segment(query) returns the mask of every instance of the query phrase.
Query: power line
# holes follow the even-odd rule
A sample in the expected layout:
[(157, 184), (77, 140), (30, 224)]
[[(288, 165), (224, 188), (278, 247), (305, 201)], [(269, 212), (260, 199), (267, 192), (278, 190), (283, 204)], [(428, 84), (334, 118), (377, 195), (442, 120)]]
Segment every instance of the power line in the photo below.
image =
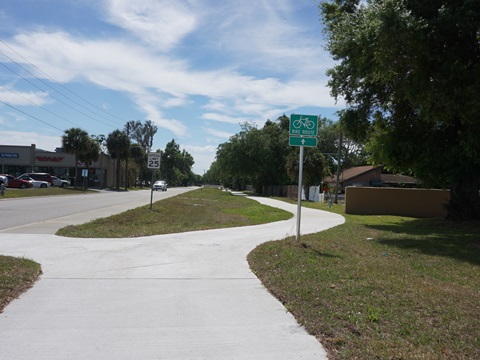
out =
[(55, 126), (48, 123), (40, 119), (39, 118), (17, 108), (0, 100), (0, 103), (4, 104), (4, 105), (9, 107), (32, 118), (45, 124), (62, 132), (64, 132), (64, 130), (60, 129)]
[[(121, 118), (111, 114), (103, 109), (93, 104), (79, 95), (75, 93), (54, 79), (23, 56), (13, 49), (10, 46), (0, 39), (0, 42), (10, 49), (19, 56), (32, 66), (48, 77), (51, 81), (57, 84), (72, 94), (91, 106), (101, 111), (106, 114), (119, 120), (123, 120)], [(0, 53), (12, 62), (21, 68), (42, 83), (72, 102), (78, 106), (108, 121), (112, 122), (113, 121), (102, 115), (95, 112), (76, 101), (70, 97), (62, 93), (46, 82), (43, 79), (39, 78), (23, 66), (6, 54), (0, 50)], [(108, 125), (92, 117), (87, 115), (79, 110), (69, 106), (71, 108), (94, 120), (106, 125)], [(26, 79), (8, 68), (11, 71), (25, 80)], [(115, 123), (115, 127), (120, 124)], [(59, 101), (58, 98), (53, 97)], [(65, 104), (64, 102), (61, 103)]]
[(91, 118), (91, 119), (107, 126), (112, 126), (109, 124), (107, 124), (75, 108), (69, 104), (47, 92), (32, 82), (21, 75), (17, 73), (4, 64), (0, 63), (1, 66), (5, 67), (5, 68), (24, 80), (44, 93), (60, 102), (66, 106), (79, 113), (87, 117)]
[(0, 85), (0, 89), (1, 88), (5, 89), (13, 93), (19, 97), (20, 97), (26, 101), (48, 112), (53, 115), (78, 127), (80, 127), (80, 126), (65, 118), (55, 113), (40, 105), (35, 103), (22, 95), (11, 89), (7, 87)]
[(53, 82), (60, 86), (64, 89), (82, 100), (86, 103), (110, 116), (119, 120), (124, 121), (124, 119), (112, 114), (90, 102), (86, 99), (71, 90), (56, 80), (44, 71), (30, 61), (7, 44), (4, 41), (0, 39), (0, 42), (3, 44), (33, 67), (35, 68), (43, 74)]

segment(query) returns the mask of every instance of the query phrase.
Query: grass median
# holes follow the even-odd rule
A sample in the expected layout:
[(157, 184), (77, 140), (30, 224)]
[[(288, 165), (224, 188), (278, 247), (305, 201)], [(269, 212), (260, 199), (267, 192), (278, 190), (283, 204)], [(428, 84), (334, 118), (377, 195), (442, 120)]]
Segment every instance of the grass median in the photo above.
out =
[(204, 188), (189, 192), (153, 203), (151, 211), (149, 205), (130, 210), (123, 213), (105, 218), (97, 219), (85, 224), (74, 226), (68, 226), (57, 231), (56, 235), (69, 237), (102, 238), (120, 238), (135, 237), (191, 231), (252, 225), (256, 225), (270, 222), (284, 220), (292, 217), (291, 213), (275, 208), (263, 205), (253, 200), (240, 196), (236, 196), (228, 192), (210, 188)]
[(16, 298), (22, 293), (32, 286), (34, 282), (41, 273), (41, 269), (39, 264), (27, 259), (0, 255), (0, 313), (9, 302)]
[[(320, 233), (303, 236), (300, 244), (296, 244), (293, 238), (266, 243), (255, 249), (248, 257), (251, 268), (267, 287), (286, 307), (309, 332), (317, 337), (328, 350), (330, 359), (480, 359), (480, 343), (478, 315), (480, 311), (480, 223), (453, 223), (438, 219), (418, 219), (394, 216), (347, 216), (345, 224)], [(330, 210), (323, 204), (308, 203), (307, 206), (343, 213), (343, 206), (337, 205)]]

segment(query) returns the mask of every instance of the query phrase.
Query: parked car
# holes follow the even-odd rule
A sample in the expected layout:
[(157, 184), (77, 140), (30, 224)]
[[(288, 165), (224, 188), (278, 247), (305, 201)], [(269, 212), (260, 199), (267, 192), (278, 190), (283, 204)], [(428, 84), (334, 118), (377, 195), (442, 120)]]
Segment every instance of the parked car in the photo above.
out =
[(53, 178), (50, 174), (46, 173), (26, 173), (19, 176), (19, 178), (25, 175), (33, 179), (34, 180), (42, 181), (46, 181), (49, 182), (53, 187)]
[(0, 185), (2, 185), (3, 184), (6, 188), (8, 185), (8, 178), (4, 175), (0, 175)]
[(68, 180), (64, 180), (57, 177), (56, 176), (52, 176), (53, 180), (53, 182), (52, 186), (65, 187), (70, 186), (70, 182)]
[(47, 188), (51, 186), (50, 182), (47, 181), (35, 180), (32, 178), (23, 174), (22, 175), (18, 177), (18, 179), (25, 180), (31, 183), (34, 188)]
[(7, 174), (2, 174), (4, 175), (0, 175), (0, 177), (6, 177), (8, 181), (8, 185), (5, 187), (12, 188), (17, 188), (22, 189), (31, 188), (33, 185), (28, 181), (16, 178), (14, 176)]
[(153, 190), (158, 191), (158, 190), (167, 191), (167, 183), (164, 181), (156, 181), (153, 186)]

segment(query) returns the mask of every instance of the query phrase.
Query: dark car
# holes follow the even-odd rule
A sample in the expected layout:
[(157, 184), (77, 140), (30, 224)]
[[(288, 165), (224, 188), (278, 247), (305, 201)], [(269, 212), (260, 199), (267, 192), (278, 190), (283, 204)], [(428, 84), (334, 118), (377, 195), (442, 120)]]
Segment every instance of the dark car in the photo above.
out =
[(26, 173), (24, 174), (23, 174), (19, 177), (27, 176), (33, 179), (34, 180), (41, 181), (45, 181), (49, 182), (52, 187), (53, 185), (54, 180), (53, 178), (50, 174), (46, 173)]
[(8, 183), (7, 187), (10, 188), (17, 188), (22, 189), (31, 188), (33, 185), (28, 181), (16, 178), (14, 176), (7, 174), (2, 175), (4, 176), (8, 179)]

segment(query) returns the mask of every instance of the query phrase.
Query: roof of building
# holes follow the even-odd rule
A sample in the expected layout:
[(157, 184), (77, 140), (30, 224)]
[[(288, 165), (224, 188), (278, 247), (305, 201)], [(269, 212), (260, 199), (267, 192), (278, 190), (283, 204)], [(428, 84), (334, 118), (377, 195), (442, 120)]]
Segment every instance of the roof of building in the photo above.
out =
[[(379, 167), (377, 166), (373, 166), (369, 165), (367, 166), (363, 166), (355, 167), (343, 170), (343, 171), (340, 175), (339, 180), (342, 181), (346, 181), (354, 178), (358, 176), (371, 171)], [(327, 182), (336, 182), (336, 175), (334, 175), (327, 178)]]

